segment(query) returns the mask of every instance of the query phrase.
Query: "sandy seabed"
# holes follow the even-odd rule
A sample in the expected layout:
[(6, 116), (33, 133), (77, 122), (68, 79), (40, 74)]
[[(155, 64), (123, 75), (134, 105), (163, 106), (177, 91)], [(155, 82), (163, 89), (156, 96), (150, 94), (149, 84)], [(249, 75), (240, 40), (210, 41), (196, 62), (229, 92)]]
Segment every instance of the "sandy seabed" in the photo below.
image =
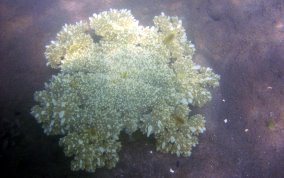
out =
[[(284, 45), (284, 1), (278, 0), (221, 0), (213, 2), (212, 0), (154, 0), (150, 1), (112, 0), (52, 0), (48, 1), (28, 0), (24, 1), (14, 0), (1, 0), (0, 5), (0, 135), (0, 166), (1, 174), (6, 174), (10, 177), (143, 177), (175, 177), (214, 178), (280, 178), (284, 177)], [(129, 8), (142, 25), (151, 25), (153, 17), (163, 12), (168, 15), (180, 17), (187, 32), (188, 38), (196, 45), (195, 61), (202, 65), (212, 67), (215, 72), (221, 75), (220, 87), (213, 91), (213, 100), (200, 111), (206, 114), (206, 132), (199, 137), (199, 145), (193, 149), (192, 157), (186, 158), (177, 157), (173, 155), (156, 152), (153, 141), (142, 138), (138, 141), (124, 141), (120, 157), (120, 161), (114, 169), (97, 169), (96, 173), (74, 172), (70, 171), (70, 158), (65, 157), (62, 148), (58, 146), (58, 137), (47, 137), (30, 114), (30, 108), (34, 105), (33, 96), (34, 91), (43, 89), (43, 85), (52, 75), (58, 72), (47, 67), (44, 55), (45, 45), (49, 43), (65, 23), (73, 23), (81, 20), (85, 20), (94, 13), (98, 13), (111, 8)]]

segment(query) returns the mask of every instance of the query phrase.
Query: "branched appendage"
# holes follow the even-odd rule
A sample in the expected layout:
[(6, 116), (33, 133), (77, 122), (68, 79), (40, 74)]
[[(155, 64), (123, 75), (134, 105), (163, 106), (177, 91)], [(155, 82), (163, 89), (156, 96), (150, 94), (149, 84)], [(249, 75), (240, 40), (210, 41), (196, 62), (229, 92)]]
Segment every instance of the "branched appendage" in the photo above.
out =
[(130, 135), (139, 130), (148, 137), (153, 136), (156, 140), (157, 150), (182, 156), (190, 156), (191, 150), (198, 142), (198, 134), (205, 132), (205, 121), (203, 116), (199, 114), (189, 117), (190, 113), (189, 105), (201, 107), (212, 98), (208, 88), (218, 86), (219, 78), (211, 69), (201, 67), (192, 61), (195, 49), (193, 44), (187, 40), (186, 34), (181, 21), (176, 17), (169, 17), (162, 14), (154, 18), (154, 27), (142, 27), (128, 10), (118, 10), (112, 9), (108, 11), (93, 15), (87, 22), (80, 22), (73, 25), (64, 25), (61, 31), (57, 34), (56, 39), (47, 46), (45, 53), (49, 66), (53, 68), (59, 68), (60, 72), (52, 77), (50, 81), (45, 84), (45, 89), (35, 93), (35, 101), (39, 103), (32, 108), (31, 113), (42, 126), (46, 135), (58, 135), (62, 136), (59, 143), (63, 148), (66, 155), (74, 158), (71, 164), (71, 170), (84, 170), (92, 172), (101, 167), (113, 168), (119, 160), (118, 152), (121, 148), (118, 135), (123, 131)]
[(176, 38), (176, 33), (175, 32), (171, 32), (165, 36), (163, 40), (163, 43), (166, 45), (168, 45), (174, 41), (174, 38)]

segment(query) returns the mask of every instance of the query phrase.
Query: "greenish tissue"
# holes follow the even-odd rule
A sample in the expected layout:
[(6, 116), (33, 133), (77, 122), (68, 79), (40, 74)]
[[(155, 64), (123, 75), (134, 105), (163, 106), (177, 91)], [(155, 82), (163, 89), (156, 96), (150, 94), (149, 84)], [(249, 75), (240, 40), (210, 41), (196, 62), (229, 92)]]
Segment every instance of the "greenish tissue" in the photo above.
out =
[(71, 165), (72, 170), (85, 170), (93, 173), (99, 167), (113, 168), (119, 160), (118, 152), (121, 148), (119, 137), (121, 131), (131, 134), (139, 130), (148, 137), (152, 135), (156, 140), (157, 150), (182, 156), (190, 156), (192, 147), (198, 143), (198, 134), (205, 132), (205, 121), (203, 116), (199, 114), (189, 117), (190, 110), (188, 106), (196, 106), (201, 107), (212, 98), (208, 88), (218, 86), (219, 76), (213, 73), (212, 69), (199, 66), (192, 61), (195, 49), (193, 44), (187, 40), (186, 34), (181, 21), (176, 17), (168, 17), (163, 14), (154, 18), (154, 26), (150, 27), (141, 26), (128, 10), (116, 10), (112, 9), (99, 14), (95, 14), (86, 22), (79, 22), (73, 25), (64, 25), (62, 29), (46, 48), (45, 54), (49, 67), (61, 69), (59, 73), (53, 76), (45, 85), (44, 90), (35, 92), (34, 99), (38, 104), (33, 107), (31, 113), (41, 125), (47, 135), (61, 135), (59, 143), (64, 149), (65, 154), (73, 158)]

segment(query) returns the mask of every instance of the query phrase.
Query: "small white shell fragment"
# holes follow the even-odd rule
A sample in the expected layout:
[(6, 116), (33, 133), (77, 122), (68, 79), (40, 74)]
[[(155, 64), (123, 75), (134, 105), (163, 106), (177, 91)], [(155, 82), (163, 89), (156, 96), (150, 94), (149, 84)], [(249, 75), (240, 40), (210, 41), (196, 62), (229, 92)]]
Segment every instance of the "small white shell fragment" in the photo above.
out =
[(246, 132), (247, 132), (250, 130), (248, 129), (243, 130)]
[(170, 173), (174, 173), (175, 172), (171, 167), (170, 169)]
[(226, 119), (224, 119), (224, 123), (227, 123), (229, 121)]

